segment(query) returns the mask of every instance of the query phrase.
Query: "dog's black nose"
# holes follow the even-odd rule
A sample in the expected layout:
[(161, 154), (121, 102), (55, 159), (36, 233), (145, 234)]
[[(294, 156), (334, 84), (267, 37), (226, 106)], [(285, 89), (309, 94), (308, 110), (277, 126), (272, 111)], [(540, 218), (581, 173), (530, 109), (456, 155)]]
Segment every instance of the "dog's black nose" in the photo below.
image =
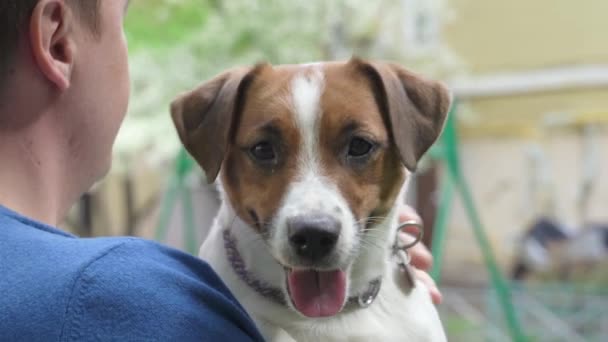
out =
[(287, 221), (289, 242), (292, 247), (299, 256), (314, 262), (326, 257), (334, 248), (338, 240), (341, 228), (340, 222), (336, 219), (327, 215), (303, 215), (293, 217)]

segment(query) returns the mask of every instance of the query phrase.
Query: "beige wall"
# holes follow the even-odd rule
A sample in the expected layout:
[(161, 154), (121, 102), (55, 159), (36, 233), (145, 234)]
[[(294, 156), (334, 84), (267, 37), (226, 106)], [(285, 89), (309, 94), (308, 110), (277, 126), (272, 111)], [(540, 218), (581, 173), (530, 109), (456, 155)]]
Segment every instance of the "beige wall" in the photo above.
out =
[[(447, 0), (454, 17), (448, 22), (442, 32), (443, 38), (451, 50), (462, 59), (467, 70), (472, 76), (557, 68), (566, 68), (584, 65), (608, 65), (608, 21), (605, 16), (608, 11), (608, 1), (602, 0), (573, 1), (569, 0), (510, 0)], [(513, 125), (536, 125), (547, 112), (604, 113), (604, 120), (608, 117), (608, 88), (566, 90), (558, 92), (523, 96), (489, 98), (466, 102), (466, 112), (461, 114), (464, 136), (484, 134), (504, 133), (505, 129), (494, 130), (495, 125), (501, 125), (515, 135), (519, 135), (519, 131), (511, 129)], [(481, 127), (475, 132), (475, 124)]]
[(608, 0), (585, 0), (581, 1), (563, 0), (448, 0), (449, 7), (453, 8), (454, 18), (444, 29), (443, 35), (453, 51), (469, 64), (472, 72), (476, 74), (507, 70), (510, 71), (529, 68), (539, 68), (570, 64), (589, 63), (608, 63), (608, 45), (606, 39), (608, 24), (606, 17), (608, 10)]
[(461, 132), (465, 138), (507, 136), (515, 137), (532, 138), (547, 134), (546, 121), (559, 118), (572, 122), (573, 127), (589, 123), (604, 124), (608, 123), (608, 88), (597, 88), (577, 91), (573, 90), (518, 96), (492, 97), (463, 102), (458, 114)]

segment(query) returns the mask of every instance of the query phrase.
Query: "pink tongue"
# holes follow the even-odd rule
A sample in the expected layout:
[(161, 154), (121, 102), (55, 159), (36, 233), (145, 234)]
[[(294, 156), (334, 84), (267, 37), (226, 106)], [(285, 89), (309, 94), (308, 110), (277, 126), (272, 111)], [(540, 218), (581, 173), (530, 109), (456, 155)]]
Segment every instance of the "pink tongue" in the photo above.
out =
[(288, 272), (288, 282), (289, 292), (293, 303), (297, 310), (307, 317), (322, 317), (336, 315), (340, 310), (344, 302), (346, 294), (346, 277), (344, 272), (339, 270), (329, 271), (325, 272), (309, 270), (293, 270)]

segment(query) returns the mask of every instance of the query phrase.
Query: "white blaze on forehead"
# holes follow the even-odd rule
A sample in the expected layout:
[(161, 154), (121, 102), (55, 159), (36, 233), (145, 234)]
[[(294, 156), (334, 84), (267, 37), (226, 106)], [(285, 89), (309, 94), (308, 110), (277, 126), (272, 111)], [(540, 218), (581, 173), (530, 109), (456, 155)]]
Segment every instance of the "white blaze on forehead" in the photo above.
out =
[(324, 88), (324, 76), (321, 67), (317, 66), (304, 69), (301, 73), (295, 76), (291, 85), (292, 97), (295, 120), (303, 139), (304, 155), (299, 156), (309, 161), (315, 160), (316, 147), (318, 140), (318, 123), (322, 113), (320, 104), (321, 98)]
[(319, 157), (320, 151), (319, 144), (320, 124), (323, 113), (321, 99), (325, 86), (324, 74), (322, 65), (307, 65), (302, 67), (300, 72), (293, 77), (290, 86), (293, 117), (301, 138), (297, 159), (298, 163), (297, 177), (290, 183), (276, 217), (276, 229), (271, 243), (279, 259), (285, 263), (293, 253), (288, 242), (288, 230), (287, 223), (289, 219), (299, 215), (329, 215), (340, 222), (342, 229), (336, 248), (337, 258), (339, 264), (343, 266), (349, 255), (348, 251), (352, 249), (356, 233), (353, 215), (350, 211), (347, 203), (340, 192), (334, 180), (323, 174), (323, 168)]

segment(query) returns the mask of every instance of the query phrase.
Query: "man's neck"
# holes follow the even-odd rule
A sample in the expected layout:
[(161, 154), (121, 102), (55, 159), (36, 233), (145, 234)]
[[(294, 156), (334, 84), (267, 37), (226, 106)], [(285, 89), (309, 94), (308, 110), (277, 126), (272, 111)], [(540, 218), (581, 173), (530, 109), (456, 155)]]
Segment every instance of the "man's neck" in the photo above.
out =
[(57, 225), (67, 210), (65, 203), (69, 203), (66, 195), (70, 192), (61, 183), (66, 177), (65, 161), (54, 146), (54, 138), (43, 122), (18, 131), (0, 131), (0, 165), (4, 165), (0, 169), (0, 204), (30, 218), (52, 225)]

